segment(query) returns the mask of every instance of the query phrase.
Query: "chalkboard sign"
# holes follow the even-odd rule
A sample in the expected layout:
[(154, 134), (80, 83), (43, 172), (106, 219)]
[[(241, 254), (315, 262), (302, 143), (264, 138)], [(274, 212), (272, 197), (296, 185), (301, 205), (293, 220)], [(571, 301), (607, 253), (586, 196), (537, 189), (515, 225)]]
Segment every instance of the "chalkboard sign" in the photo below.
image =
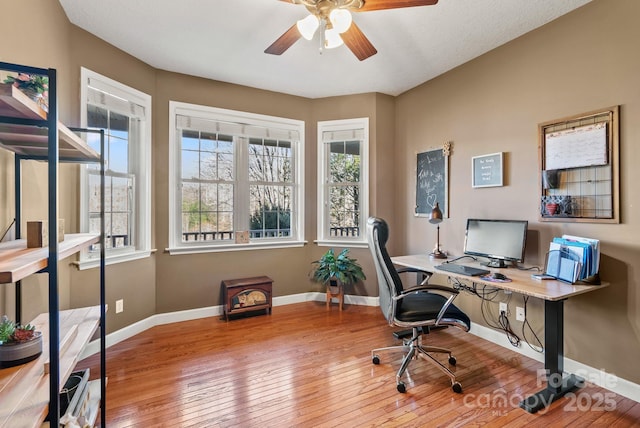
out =
[(479, 187), (488, 187), (503, 186), (503, 170), (502, 166), (503, 152), (474, 157), (472, 159), (472, 185), (474, 188)]
[(417, 154), (416, 196), (416, 203), (415, 214), (418, 216), (429, 216), (437, 201), (444, 217), (448, 217), (448, 157), (444, 155), (443, 149), (438, 149)]

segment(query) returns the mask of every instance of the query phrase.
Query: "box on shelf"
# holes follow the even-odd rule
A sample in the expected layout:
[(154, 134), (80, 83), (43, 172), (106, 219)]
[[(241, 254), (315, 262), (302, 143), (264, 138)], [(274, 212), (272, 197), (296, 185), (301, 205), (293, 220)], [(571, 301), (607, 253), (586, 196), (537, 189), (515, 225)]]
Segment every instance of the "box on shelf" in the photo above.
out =
[[(47, 221), (27, 221), (27, 248), (40, 248), (48, 245), (48, 230)], [(58, 242), (62, 242), (64, 239), (64, 219), (58, 219)]]
[[(72, 427), (85, 426), (87, 408), (90, 397), (88, 385), (89, 385), (90, 369), (88, 369), (72, 372), (60, 392), (60, 427)], [(49, 421), (49, 414), (45, 420)]]

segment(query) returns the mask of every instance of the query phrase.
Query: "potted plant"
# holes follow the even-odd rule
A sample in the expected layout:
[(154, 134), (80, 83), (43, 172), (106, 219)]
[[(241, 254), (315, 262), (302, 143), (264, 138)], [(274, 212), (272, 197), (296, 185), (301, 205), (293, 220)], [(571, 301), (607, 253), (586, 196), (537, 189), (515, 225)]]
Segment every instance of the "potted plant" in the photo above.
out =
[(343, 300), (343, 286), (348, 286), (356, 283), (361, 280), (367, 279), (357, 260), (348, 256), (349, 249), (345, 248), (336, 256), (333, 249), (330, 249), (318, 260), (311, 263), (315, 265), (312, 275), (312, 279), (326, 285), (327, 289), (327, 306), (332, 296), (338, 296), (340, 300), (340, 308), (342, 308)]
[(49, 77), (35, 74), (32, 75), (24, 73), (20, 73), (16, 76), (8, 76), (3, 83), (12, 85), (18, 88), (26, 95), (40, 105), (43, 109), (47, 110), (48, 80)]
[(0, 321), (0, 368), (10, 367), (26, 363), (35, 359), (42, 353), (42, 337), (41, 332), (35, 331), (35, 327), (30, 325), (22, 326), (13, 322), (5, 314)]

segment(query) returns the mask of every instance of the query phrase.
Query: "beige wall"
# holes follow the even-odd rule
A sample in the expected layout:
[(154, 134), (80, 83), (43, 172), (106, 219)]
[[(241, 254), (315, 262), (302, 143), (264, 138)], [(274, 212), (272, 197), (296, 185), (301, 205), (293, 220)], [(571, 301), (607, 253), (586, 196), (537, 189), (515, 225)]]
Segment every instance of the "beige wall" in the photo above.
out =
[[(23, 0), (10, 16), (0, 15), (0, 37), (4, 42), (0, 60), (59, 69), (61, 118), (73, 126), (79, 123), (79, 69), (80, 65), (153, 95), (153, 200), (152, 233), (155, 254), (147, 259), (107, 267), (107, 299), (112, 308), (116, 299), (125, 298), (125, 313), (108, 312), (107, 329), (111, 332), (158, 313), (219, 305), (219, 284), (222, 279), (265, 274), (273, 277), (276, 297), (320, 289), (308, 279), (311, 263), (327, 249), (313, 244), (316, 233), (316, 121), (369, 116), (371, 143), (371, 214), (387, 218), (392, 229), (391, 254), (426, 252), (434, 246), (435, 230), (424, 218), (414, 218), (415, 153), (440, 146), (445, 141), (454, 141), (450, 170), (450, 217), (441, 226), (441, 241), (446, 250), (460, 254), (466, 217), (524, 218), (531, 222), (526, 264), (540, 264), (546, 244), (554, 236), (564, 233), (588, 236), (603, 240), (602, 276), (611, 282), (611, 287), (569, 300), (566, 305), (566, 355), (578, 361), (640, 383), (640, 374), (633, 368), (640, 353), (640, 296), (637, 291), (640, 275), (635, 264), (640, 258), (638, 205), (640, 196), (630, 188), (640, 177), (632, 164), (638, 157), (639, 124), (634, 123), (640, 109), (637, 79), (640, 62), (635, 43), (640, 37), (634, 17), (640, 16), (640, 3), (633, 0), (595, 1), (569, 15), (397, 97), (369, 94), (312, 100), (156, 70), (68, 23), (57, 2)], [(305, 148), (305, 233), (309, 244), (300, 248), (170, 256), (164, 251), (168, 244), (168, 100), (180, 101), (305, 120), (306, 125)], [(537, 123), (617, 104), (621, 104), (621, 225), (538, 223)], [(78, 272), (61, 261), (61, 302), (68, 307), (97, 304), (97, 269)], [(505, 186), (497, 188), (471, 189), (470, 157), (500, 151), (505, 153)], [(13, 156), (0, 149), (0, 227), (13, 217)], [(68, 220), (70, 229), (78, 226), (77, 199), (77, 166), (66, 166), (60, 177), (69, 190), (60, 200), (61, 215)], [(46, 174), (41, 166), (29, 167), (27, 204), (34, 206), (46, 198)], [(29, 288), (25, 314), (32, 315), (46, 309), (46, 278), (38, 276)], [(367, 249), (354, 249), (352, 254), (360, 260), (369, 279), (351, 293), (377, 296), (374, 270)], [(541, 301), (530, 300), (529, 307), (533, 328), (542, 335)], [(482, 322), (477, 299), (466, 296), (459, 301), (476, 322)], [(10, 307), (12, 287), (0, 285), (0, 306)], [(25, 21), (39, 30), (35, 33), (19, 31)], [(521, 302), (521, 296), (513, 296), (512, 305)], [(43, 44), (40, 34), (51, 34)], [(17, 39), (16, 34), (27, 34), (27, 39)], [(42, 215), (31, 207), (33, 215)]]
[[(461, 254), (467, 217), (526, 219), (531, 231), (525, 265), (540, 265), (551, 238), (565, 233), (601, 239), (602, 245), (601, 276), (612, 284), (608, 288), (568, 300), (565, 306), (565, 356), (595, 368), (601, 368), (634, 382), (640, 382), (636, 361), (640, 358), (640, 269), (639, 216), (640, 193), (632, 186), (640, 180), (640, 172), (635, 166), (640, 157), (638, 150), (640, 99), (638, 85), (640, 29), (636, 22), (640, 12), (640, 2), (629, 0), (597, 1), (398, 97), (396, 107), (396, 138), (400, 148), (396, 171), (408, 171), (397, 175), (396, 188), (399, 198), (396, 212), (404, 239), (402, 251), (412, 253), (429, 251), (435, 242), (435, 231), (425, 218), (413, 218), (415, 154), (450, 140), (454, 142), (450, 165), (450, 218), (441, 223), (441, 244), (453, 254)], [(537, 123), (612, 106), (621, 105), (620, 147), (621, 157), (621, 224), (543, 223), (538, 221), (538, 162)], [(505, 185), (501, 187), (473, 189), (471, 185), (471, 157), (496, 152), (505, 152)], [(464, 296), (460, 301), (476, 323), (482, 321), (477, 298)], [(530, 300), (537, 310), (529, 311), (534, 328), (542, 338), (541, 303)], [(522, 307), (522, 297), (513, 295), (511, 305), (514, 312), (516, 302)]]

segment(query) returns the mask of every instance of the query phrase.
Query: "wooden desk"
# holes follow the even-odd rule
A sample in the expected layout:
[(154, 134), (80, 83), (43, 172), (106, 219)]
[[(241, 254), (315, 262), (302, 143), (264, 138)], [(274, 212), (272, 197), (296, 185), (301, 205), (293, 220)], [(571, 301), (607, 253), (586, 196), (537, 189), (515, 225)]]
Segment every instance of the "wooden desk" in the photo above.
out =
[[(512, 282), (496, 282), (484, 280), (479, 277), (474, 277), (436, 270), (435, 265), (440, 264), (441, 260), (433, 260), (427, 255), (409, 255), (392, 257), (393, 263), (399, 266), (408, 267), (422, 270), (428, 273), (439, 273), (459, 280), (492, 287), (542, 299), (544, 300), (545, 345), (545, 368), (547, 372), (547, 387), (522, 401), (519, 406), (532, 414), (550, 404), (574, 388), (582, 386), (584, 379), (572, 374), (565, 376), (563, 366), (563, 302), (570, 297), (601, 289), (610, 285), (604, 282), (599, 285), (574, 285), (555, 280), (535, 280), (531, 278), (531, 272), (515, 269), (502, 270), (486, 268), (491, 271), (499, 271), (510, 278)], [(475, 263), (467, 263), (462, 260), (461, 264), (479, 267), (485, 267)]]

